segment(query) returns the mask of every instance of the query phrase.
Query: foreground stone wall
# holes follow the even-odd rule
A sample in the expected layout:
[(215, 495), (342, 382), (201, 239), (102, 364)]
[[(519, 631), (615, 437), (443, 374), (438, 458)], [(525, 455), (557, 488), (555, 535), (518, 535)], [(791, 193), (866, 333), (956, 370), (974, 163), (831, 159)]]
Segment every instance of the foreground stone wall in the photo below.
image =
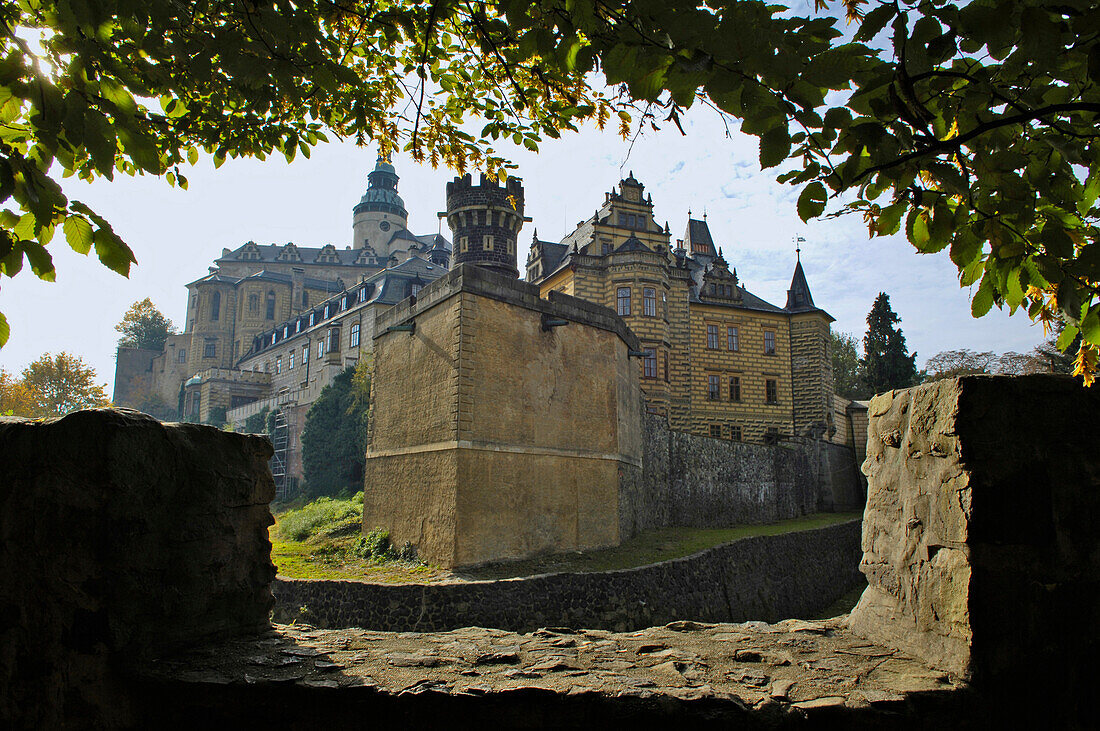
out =
[(131, 663), (203, 640), (266, 628), (273, 600), (268, 586), (274, 575), (267, 533), (274, 487), (267, 465), (272, 450), (266, 439), (189, 424), (163, 424), (141, 413), (123, 410), (81, 411), (57, 420), (0, 419), (0, 451), (3, 473), (0, 483), (0, 699), (0, 727), (58, 728), (63, 718), (78, 719), (81, 726), (127, 726), (123, 675)]
[(670, 526), (715, 527), (774, 522), (822, 511), (856, 511), (863, 508), (863, 491), (853, 452), (849, 447), (812, 439), (795, 439), (775, 446), (722, 440), (669, 430), (665, 418), (646, 414), (644, 424), (643, 476), (620, 495), (620, 529), (625, 537), (647, 530)]
[(977, 686), (1005, 695), (1036, 692), (1037, 672), (1056, 703), (1083, 703), (1095, 692), (1096, 656), (1100, 648), (1100, 408), (1100, 388), (1084, 389), (1073, 378), (1052, 376), (1000, 377), (977, 376), (944, 381), (877, 396), (870, 403), (870, 435), (864, 468), (870, 484), (864, 525), (862, 569), (870, 583), (850, 619), (854, 632), (913, 654), (940, 668), (972, 678)]
[(624, 632), (677, 620), (718, 621), (774, 620), (816, 614), (862, 581), (858, 571), (860, 520), (816, 530), (742, 539), (684, 558), (623, 571), (553, 574), (520, 579), (444, 584), (383, 585), (349, 581), (275, 580), (276, 621), (304, 620), (321, 627), (357, 627), (393, 631), (439, 631), (474, 625), (525, 632), (544, 626), (595, 627)]

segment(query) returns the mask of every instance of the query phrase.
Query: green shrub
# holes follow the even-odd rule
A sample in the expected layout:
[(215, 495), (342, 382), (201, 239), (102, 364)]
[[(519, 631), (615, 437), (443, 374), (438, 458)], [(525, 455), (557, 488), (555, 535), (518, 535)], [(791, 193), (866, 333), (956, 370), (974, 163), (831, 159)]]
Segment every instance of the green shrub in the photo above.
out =
[(347, 500), (339, 500), (325, 497), (319, 498), (297, 509), (288, 510), (281, 515), (276, 528), (276, 536), (282, 540), (303, 541), (317, 535), (337, 535), (349, 533), (359, 529), (362, 519), (363, 493), (359, 492)]

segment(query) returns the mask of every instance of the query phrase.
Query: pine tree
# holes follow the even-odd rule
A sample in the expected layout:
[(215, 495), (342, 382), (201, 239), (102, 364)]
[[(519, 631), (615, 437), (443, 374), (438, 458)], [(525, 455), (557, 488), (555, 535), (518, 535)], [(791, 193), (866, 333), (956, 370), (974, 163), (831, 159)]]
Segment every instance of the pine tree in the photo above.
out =
[(910, 387), (918, 381), (915, 363), (916, 353), (909, 354), (900, 328), (894, 326), (901, 321), (891, 308), (888, 295), (880, 291), (867, 318), (868, 329), (864, 339), (864, 356), (861, 363), (868, 392), (875, 394), (893, 389)]

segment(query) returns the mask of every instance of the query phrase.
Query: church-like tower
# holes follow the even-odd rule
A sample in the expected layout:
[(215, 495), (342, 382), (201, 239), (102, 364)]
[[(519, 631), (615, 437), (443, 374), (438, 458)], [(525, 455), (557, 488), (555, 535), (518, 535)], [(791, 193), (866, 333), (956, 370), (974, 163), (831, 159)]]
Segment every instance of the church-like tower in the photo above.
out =
[(402, 199), (398, 194), (397, 189), (399, 178), (389, 160), (380, 155), (377, 160), (375, 169), (368, 175), (368, 187), (361, 200), (353, 209), (353, 248), (358, 249), (369, 248), (379, 256), (390, 256), (388, 245), (396, 232), (407, 228), (408, 215)]
[(518, 278), (516, 247), (517, 236), (524, 221), (524, 192), (520, 178), (510, 178), (504, 186), (482, 174), (478, 186), (472, 185), (472, 176), (468, 174), (447, 184), (447, 221), (453, 233), (453, 249), (452, 268), (463, 263), (476, 264)]
[(791, 367), (794, 429), (796, 435), (831, 439), (835, 430), (832, 399), (834, 391), (832, 366), (830, 324), (835, 320), (829, 314), (815, 305), (799, 258), (796, 264), (784, 311), (790, 314)]

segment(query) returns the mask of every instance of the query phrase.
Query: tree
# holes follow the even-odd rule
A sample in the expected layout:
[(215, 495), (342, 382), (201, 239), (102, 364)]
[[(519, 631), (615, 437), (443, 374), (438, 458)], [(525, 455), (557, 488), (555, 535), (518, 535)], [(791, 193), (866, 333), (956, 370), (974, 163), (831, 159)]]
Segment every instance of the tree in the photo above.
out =
[(928, 373), (926, 380), (937, 380), (967, 375), (994, 373), (996, 369), (997, 356), (992, 352), (976, 352), (968, 349), (941, 351), (927, 360), (924, 370)]
[(31, 395), (20, 380), (15, 379), (10, 373), (0, 367), (0, 416), (7, 415), (30, 415), (34, 413), (34, 405)]
[(54, 356), (47, 353), (24, 369), (19, 384), (26, 394), (22, 412), (12, 407), (16, 416), (39, 417), (59, 417), (75, 410), (111, 406), (104, 385), (95, 385), (96, 372), (78, 357), (63, 352)]
[(151, 349), (159, 351), (163, 350), (168, 335), (177, 332), (174, 324), (157, 309), (149, 297), (132, 304), (115, 328), (122, 336), (118, 343), (119, 347)]
[(307, 414), (302, 436), (302, 461), (304, 478), (308, 497), (327, 495), (332, 496), (346, 489), (361, 490), (366, 444), (366, 425), (367, 403), (363, 398), (364, 382), (369, 394), (369, 378), (365, 358), (357, 368), (348, 368), (323, 389)]
[(899, 328), (894, 326), (901, 321), (890, 307), (889, 296), (885, 293), (879, 293), (867, 318), (868, 329), (863, 342), (864, 357), (860, 360), (869, 393), (875, 394), (898, 388), (904, 388), (914, 385), (917, 381), (915, 362), (916, 353), (908, 354), (904, 336)]
[[(37, 276), (53, 279), (53, 263), (45, 248), (59, 226), (76, 251), (95, 251), (105, 265), (125, 274), (135, 257), (105, 221), (83, 204), (67, 200), (51, 174), (112, 178), (115, 173), (164, 175), (170, 184), (187, 185), (180, 166), (206, 151), (218, 165), (228, 156), (306, 153), (329, 134), (410, 150), (415, 159), (503, 174), (509, 165), (494, 147), (501, 138), (533, 150), (585, 118), (603, 124), (617, 111), (621, 133), (666, 119), (678, 127), (684, 108), (707, 104), (760, 140), (760, 167), (783, 166), (778, 181), (800, 187), (796, 210), (804, 220), (829, 212), (862, 214), (873, 237), (902, 231), (921, 253), (949, 252), (964, 286), (973, 287), (972, 312), (980, 317), (996, 306), (1065, 325), (1065, 346), (1081, 333), (1074, 369), (1090, 384), (1100, 350), (1100, 151), (1095, 123), (1100, 110), (1100, 63), (1094, 42), (1100, 9), (1085, 0), (973, 0), (969, 3), (840, 0), (854, 34), (844, 35), (826, 0), (817, 0), (810, 18), (757, 0), (708, 4), (690, 0), (510, 0), (365, 3), (273, 0), (245, 3), (202, 3), (41, 0), (4, 6), (0, 80), (0, 199), (16, 205), (0, 214), (0, 272), (14, 276), (26, 257)], [(619, 93), (607, 98), (596, 72)], [(7, 337), (7, 324), (0, 319), (0, 343)]]
[(831, 349), (834, 380), (834, 390), (837, 395), (850, 400), (861, 400), (870, 396), (866, 391), (860, 358), (857, 348), (857, 340), (851, 334), (831, 332), (832, 345)]
[(243, 433), (258, 434), (269, 433), (267, 427), (268, 417), (271, 412), (270, 408), (265, 406), (258, 412), (247, 417), (244, 421), (242, 428)]

